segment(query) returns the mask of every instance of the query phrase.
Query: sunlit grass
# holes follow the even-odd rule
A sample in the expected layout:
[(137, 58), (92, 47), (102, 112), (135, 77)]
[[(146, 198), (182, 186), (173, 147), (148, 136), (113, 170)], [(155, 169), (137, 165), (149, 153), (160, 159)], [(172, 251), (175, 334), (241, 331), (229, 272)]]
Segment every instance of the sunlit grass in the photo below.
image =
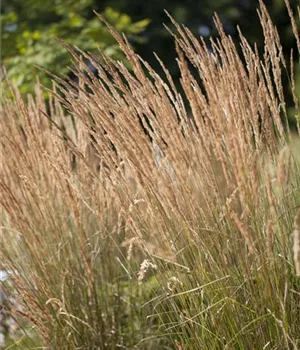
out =
[[(134, 53), (126, 40), (109, 28), (132, 65), (132, 73), (120, 62), (114, 62), (103, 55), (99, 59), (70, 48), (77, 66), (78, 84), (56, 78), (49, 105), (42, 99), (42, 88), (37, 85), (35, 94), (24, 101), (16, 89), (10, 87), (14, 100), (4, 99), (2, 106), (1, 145), (2, 149), (1, 190), (3, 269), (10, 272), (8, 290), (16, 302), (10, 305), (10, 313), (18, 322), (34, 329), (41, 340), (33, 345), (49, 349), (249, 349), (298, 349), (300, 345), (300, 282), (298, 269), (300, 258), (300, 151), (299, 130), (293, 135), (287, 125), (288, 116), (282, 74), (291, 74), (289, 64), (285, 61), (276, 29), (262, 3), (259, 10), (265, 41), (264, 55), (260, 56), (241, 34), (242, 58), (230, 37), (225, 34), (217, 16), (214, 20), (221, 36), (208, 46), (172, 20), (184, 98), (176, 89), (171, 77), (164, 66), (165, 77), (161, 77), (145, 62)], [(86, 59), (98, 69), (99, 79), (86, 71)], [(16, 340), (22, 349), (34, 347), (24, 340)], [(195, 67), (195, 77), (189, 69), (189, 63)], [(295, 92), (295, 111), (299, 113)]]

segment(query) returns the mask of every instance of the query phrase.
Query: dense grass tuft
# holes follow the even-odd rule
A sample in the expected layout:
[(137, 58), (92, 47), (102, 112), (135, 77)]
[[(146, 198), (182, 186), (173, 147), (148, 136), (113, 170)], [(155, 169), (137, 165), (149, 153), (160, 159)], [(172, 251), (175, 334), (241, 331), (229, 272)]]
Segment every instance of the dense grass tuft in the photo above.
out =
[[(41, 87), (36, 85), (36, 94), (25, 101), (14, 87), (10, 88), (13, 99), (2, 99), (1, 158), (2, 268), (9, 272), (10, 285), (3, 283), (15, 300), (9, 307), (14, 318), (21, 324), (30, 324), (44, 349), (208, 349), (300, 349), (300, 206), (299, 107), (293, 80), (293, 64), (285, 60), (277, 31), (261, 1), (259, 13), (265, 40), (264, 52), (260, 54), (240, 33), (240, 48), (225, 34), (219, 19), (214, 17), (220, 36), (208, 44), (195, 38), (188, 29), (171, 19), (181, 75), (181, 94), (161, 61), (166, 77), (161, 77), (142, 59), (135, 54), (127, 41), (108, 26), (132, 66), (131, 70), (101, 54), (97, 58), (69, 47), (74, 59), (78, 84), (56, 78), (50, 100), (45, 103)], [(288, 73), (298, 124), (297, 135), (289, 129), (286, 96), (281, 80)], [(85, 64), (88, 60), (98, 69), (98, 78), (91, 74)], [(292, 19), (292, 27), (299, 45), (296, 20)]]

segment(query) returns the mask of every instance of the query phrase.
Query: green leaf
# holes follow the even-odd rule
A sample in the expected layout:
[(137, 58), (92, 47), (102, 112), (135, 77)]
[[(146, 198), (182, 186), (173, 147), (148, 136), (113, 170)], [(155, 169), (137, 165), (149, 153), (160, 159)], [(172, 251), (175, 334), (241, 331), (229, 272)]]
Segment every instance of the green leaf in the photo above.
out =
[[(9, 5), (7, 1), (3, 6), (1, 17), (2, 43), (1, 57), (7, 69), (8, 76), (16, 83), (23, 93), (33, 92), (37, 74), (41, 82), (51, 88), (51, 80), (45, 73), (38, 70), (35, 65), (40, 66), (53, 73), (61, 76), (68, 73), (68, 67), (71, 63), (71, 58), (67, 51), (56, 39), (58, 37), (72, 46), (76, 45), (86, 51), (96, 52), (98, 47), (104, 50), (107, 55), (125, 61), (124, 55), (104, 25), (96, 16), (89, 18), (95, 0), (43, 0), (42, 4), (37, 0), (24, 0), (20, 2), (12, 0)], [(136, 35), (141, 32), (149, 22), (148, 20), (132, 23), (132, 19), (126, 14), (122, 14), (110, 7), (106, 7), (103, 14), (106, 18), (118, 31), (126, 33), (127, 37), (131, 38), (137, 42), (140, 38)]]
[(151, 20), (149, 19), (146, 19), (139, 21), (132, 24), (129, 29), (130, 32), (136, 34), (140, 33), (145, 30), (146, 27), (150, 24)]

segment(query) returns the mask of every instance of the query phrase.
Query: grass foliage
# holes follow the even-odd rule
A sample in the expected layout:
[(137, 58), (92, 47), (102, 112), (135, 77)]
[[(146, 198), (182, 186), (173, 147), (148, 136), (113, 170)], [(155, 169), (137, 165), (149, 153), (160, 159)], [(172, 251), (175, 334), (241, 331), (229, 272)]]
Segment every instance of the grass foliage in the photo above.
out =
[[(2, 103), (1, 230), (2, 268), (9, 272), (10, 285), (4, 286), (17, 302), (7, 307), (18, 322), (28, 322), (37, 334), (43, 349), (178, 349), (295, 349), (300, 349), (300, 195), (299, 122), (297, 135), (291, 132), (288, 125), (286, 98), (282, 80), (288, 77), (295, 104), (296, 118), (300, 117), (293, 79), (294, 63), (298, 64), (299, 54), (292, 53), (290, 62), (284, 58), (277, 31), (261, 1), (258, 11), (265, 40), (264, 52), (258, 52), (240, 33), (240, 48), (226, 35), (218, 18), (214, 19), (220, 35), (209, 43), (195, 38), (188, 29), (171, 20), (181, 76), (179, 90), (161, 61), (165, 76), (160, 76), (141, 58), (135, 54), (127, 40), (108, 27), (132, 66), (132, 70), (100, 53), (98, 57), (70, 48), (79, 82), (67, 82), (56, 77), (50, 100), (45, 104), (41, 86), (36, 85), (36, 93), (25, 101), (12, 85), (13, 100), (4, 98)], [(296, 22), (287, 3), (299, 52), (300, 45)], [(91, 74), (85, 65), (88, 60), (98, 69), (98, 78)], [(34, 349), (33, 344), (22, 347)]]

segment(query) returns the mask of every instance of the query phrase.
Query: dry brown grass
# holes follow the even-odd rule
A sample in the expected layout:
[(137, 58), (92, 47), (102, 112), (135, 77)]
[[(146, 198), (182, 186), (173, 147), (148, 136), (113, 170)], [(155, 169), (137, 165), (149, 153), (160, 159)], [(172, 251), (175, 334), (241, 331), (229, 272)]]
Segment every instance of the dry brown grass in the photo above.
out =
[[(282, 75), (288, 70), (293, 83), (293, 61), (286, 63), (277, 31), (261, 1), (259, 13), (265, 40), (264, 52), (261, 56), (240, 33), (241, 55), (230, 37), (225, 34), (219, 19), (214, 17), (220, 36), (208, 44), (203, 39), (197, 40), (186, 27), (178, 25), (171, 17), (181, 76), (180, 81), (185, 97), (179, 93), (169, 73), (161, 61), (166, 77), (162, 78), (141, 58), (136, 55), (127, 41), (108, 26), (132, 66), (131, 72), (120, 62), (113, 61), (101, 54), (97, 57), (69, 48), (76, 65), (77, 84), (56, 78), (48, 106), (43, 99), (41, 87), (37, 84), (36, 93), (25, 101), (12, 86), (13, 101), (5, 98), (2, 103), (1, 147), (2, 151), (1, 186), (3, 267), (11, 272), (10, 278), (23, 310), (14, 310), (33, 323), (44, 345), (54, 349), (114, 349), (119, 347), (151, 349), (155, 347), (186, 349), (224, 349), (279, 348), (300, 348), (299, 310), (299, 250), (297, 236), (294, 232), (294, 251), (290, 234), (297, 208), (300, 204), (300, 163), (291, 145)], [(99, 79), (86, 70), (85, 60), (91, 61), (98, 71)], [(295, 85), (291, 83), (297, 114), (299, 114)], [(296, 20), (291, 22), (298, 43)], [(170, 281), (177, 281), (171, 292)], [(198, 76), (191, 73), (190, 64)]]

